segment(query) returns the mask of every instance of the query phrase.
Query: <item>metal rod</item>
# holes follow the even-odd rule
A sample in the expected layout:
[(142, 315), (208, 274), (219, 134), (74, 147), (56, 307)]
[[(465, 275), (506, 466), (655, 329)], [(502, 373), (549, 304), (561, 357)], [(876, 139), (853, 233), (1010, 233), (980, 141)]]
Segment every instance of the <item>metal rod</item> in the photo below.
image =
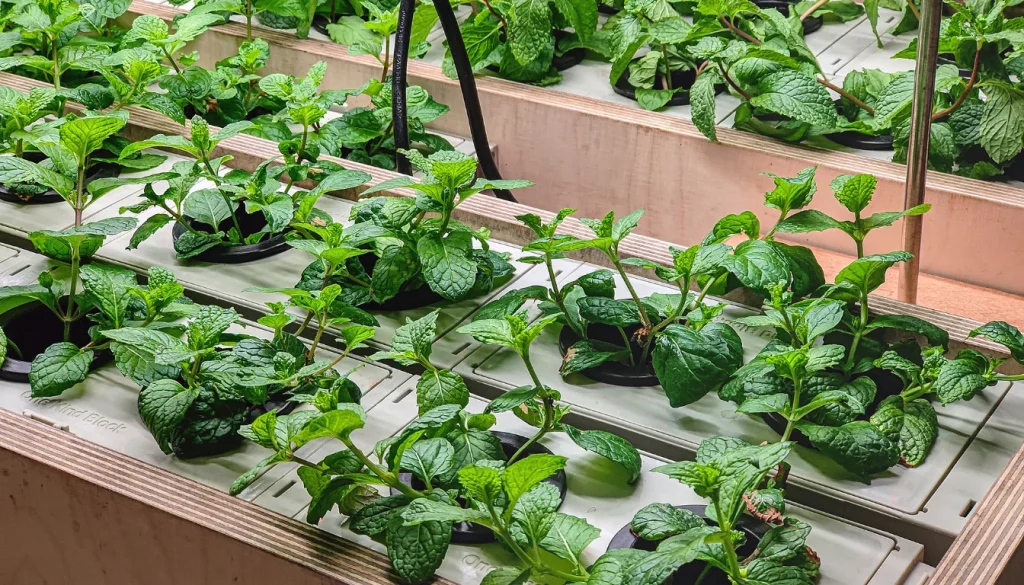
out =
[[(905, 210), (924, 202), (929, 153), (929, 147), (934, 91), (942, 0), (922, 0), (921, 5), (921, 19), (919, 29), (915, 74), (915, 82), (909, 145), (908, 144)], [(917, 300), (923, 220), (923, 215), (903, 218), (903, 249), (913, 255), (911, 259), (903, 264), (898, 284), (898, 297), (900, 301), (913, 304)]]

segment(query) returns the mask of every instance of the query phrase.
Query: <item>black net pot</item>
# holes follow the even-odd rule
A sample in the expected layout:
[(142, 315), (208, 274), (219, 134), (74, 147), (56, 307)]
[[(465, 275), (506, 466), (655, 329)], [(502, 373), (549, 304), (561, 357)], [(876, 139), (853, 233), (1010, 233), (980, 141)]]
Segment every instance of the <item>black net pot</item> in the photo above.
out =
[[(865, 412), (860, 418), (866, 420), (877, 408), (880, 403), (887, 398), (900, 394), (903, 388), (902, 381), (893, 373), (878, 369), (862, 374), (874, 381), (876, 388), (875, 397), (871, 404), (866, 407)], [(787, 423), (786, 419), (777, 413), (762, 413), (761, 416), (765, 423), (774, 431), (780, 435), (784, 434)], [(794, 429), (789, 439), (804, 447), (812, 449), (814, 448), (809, 439), (798, 429)]]
[(939, 54), (936, 58), (939, 65), (947, 64), (957, 66), (961, 77), (968, 79), (971, 77), (971, 70), (960, 67), (957, 63), (953, 54), (946, 53), (948, 54)]
[[(0, 379), (21, 383), (28, 383), (32, 360), (52, 345), (63, 341), (64, 323), (47, 307), (39, 301), (31, 301), (10, 310), (0, 315), (0, 326), (10, 341), (6, 358), (0, 366)], [(86, 316), (72, 324), (70, 331), (70, 342), (79, 347), (87, 345), (91, 340), (88, 330), (93, 324)], [(113, 357), (110, 351), (104, 350), (95, 353), (90, 369), (95, 369), (109, 363)], [(61, 306), (66, 310), (68, 298), (64, 297), (60, 301)], [(11, 345), (15, 345), (22, 351), (19, 358)]]
[[(37, 194), (20, 194), (0, 182), (0, 200), (21, 204), (34, 205), (64, 202), (64, 198), (52, 188)], [(87, 185), (96, 179), (114, 177), (119, 174), (120, 167), (112, 163), (98, 163), (89, 168), (84, 184)], [(46, 159), (45, 154), (34, 152), (24, 154), (24, 158), (32, 162), (39, 163)], [(108, 153), (103, 152), (97, 154), (104, 157), (113, 156)]]
[[(650, 351), (644, 363), (638, 363), (642, 357), (643, 352), (641, 347), (633, 341), (633, 336), (640, 326), (634, 325), (623, 328), (629, 340), (634, 357), (634, 362), (639, 364), (634, 367), (622, 363), (609, 361), (580, 373), (596, 381), (624, 387), (645, 387), (658, 386), (659, 382), (652, 365)], [(607, 325), (589, 324), (586, 334), (589, 340), (606, 342), (622, 347), (623, 342), (622, 337), (617, 328)], [(582, 340), (570, 326), (563, 326), (559, 339), (559, 347), (563, 358), (574, 343)]]
[[(563, 71), (582, 62), (586, 55), (585, 49), (581, 48), (574, 48), (561, 55), (556, 55), (553, 57), (552, 64), (558, 71)], [(552, 31), (556, 42), (556, 46), (572, 34), (563, 30), (556, 29)]]
[[(665, 106), (678, 106), (690, 104), (689, 90), (696, 81), (696, 71), (692, 70), (671, 71), (671, 86), (675, 89), (682, 88), (684, 91), (676, 92)], [(629, 82), (629, 72), (628, 67), (613, 86), (613, 90), (618, 94), (636, 101), (635, 88)], [(663, 88), (663, 76), (659, 71), (655, 79), (655, 88)], [(636, 58), (630, 63), (636, 63), (640, 58)], [(716, 87), (716, 94), (720, 93), (720, 89)]]
[(311, 24), (311, 28), (317, 31), (326, 36), (329, 36), (327, 26), (334, 23), (329, 20), (329, 18), (323, 15), (317, 14), (314, 18)]
[[(451, 543), (459, 544), (484, 544), (494, 542), (495, 538), (493, 533), (489, 528), (476, 524), (465, 522), (453, 524)], [(517, 434), (498, 431), (489, 431), (501, 441), (502, 450), (507, 457), (512, 457), (529, 439)], [(563, 469), (543, 481), (552, 484), (559, 490), (560, 500), (560, 506), (567, 492), (567, 477)], [(399, 478), (402, 483), (419, 490), (426, 487), (421, 481), (410, 473), (400, 473)], [(552, 454), (550, 450), (535, 442), (525, 452), (520, 461), (527, 456), (539, 454)], [(392, 496), (400, 494), (399, 490), (391, 489)]]
[[(291, 248), (286, 241), (285, 232), (266, 236), (260, 241), (254, 244), (219, 245), (209, 249), (191, 258), (193, 260), (211, 263), (230, 264), (249, 262), (279, 254)], [(243, 237), (258, 232), (266, 226), (266, 217), (260, 212), (249, 214), (242, 212), (237, 214)], [(172, 237), (175, 242), (186, 233), (186, 228), (179, 223), (175, 223), (172, 229)], [(230, 218), (218, 225), (219, 231), (227, 232), (235, 226)], [(209, 232), (209, 226), (194, 221), (189, 224), (194, 230)]]
[[(763, 9), (774, 8), (784, 15), (788, 15), (797, 2), (792, 2), (785, 0), (753, 0), (754, 4)], [(823, 17), (810, 16), (802, 21), (804, 35), (810, 34), (820, 29), (823, 25)]]
[(598, 0), (598, 12), (609, 16), (617, 14), (620, 12), (620, 9), (616, 8)]
[[(380, 303), (373, 301), (359, 306), (363, 309), (375, 312), (393, 312), (411, 310), (429, 306), (444, 301), (444, 298), (424, 283), (420, 286), (410, 290), (401, 290), (395, 296)], [(359, 262), (367, 274), (371, 276), (379, 258), (373, 254), (363, 254), (357, 257)]]
[[(845, 131), (825, 135), (828, 139), (841, 145), (856, 149), (874, 151), (888, 151), (893, 150), (893, 139), (891, 134), (875, 135), (870, 135), (854, 131)], [(842, 117), (841, 99), (837, 99), (835, 102), (836, 107)]]
[[(742, 560), (754, 552), (765, 533), (770, 529), (768, 525), (749, 516), (742, 515), (734, 528), (745, 535), (745, 543), (737, 549), (737, 556)], [(659, 542), (645, 540), (633, 533), (631, 524), (627, 524), (614, 535), (607, 550), (622, 549), (633, 549), (655, 551)], [(664, 585), (694, 585), (706, 567), (706, 562), (694, 561), (679, 568), (666, 580)], [(712, 568), (703, 578), (700, 585), (731, 585), (727, 575), (717, 568)], [(692, 512), (701, 518), (710, 526), (717, 525), (706, 514), (706, 505), (682, 505), (675, 508)]]

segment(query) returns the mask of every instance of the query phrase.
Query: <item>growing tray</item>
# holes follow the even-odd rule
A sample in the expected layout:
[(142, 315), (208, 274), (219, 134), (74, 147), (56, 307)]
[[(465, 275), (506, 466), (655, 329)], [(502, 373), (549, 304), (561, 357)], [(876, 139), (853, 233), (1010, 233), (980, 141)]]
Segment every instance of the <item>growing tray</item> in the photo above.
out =
[[(582, 450), (563, 434), (552, 434), (540, 441), (555, 453), (568, 457), (568, 492), (559, 511), (582, 517), (601, 530), (601, 536), (586, 549), (584, 559), (591, 563), (606, 550), (613, 536), (630, 521), (637, 510), (650, 503), (663, 502), (675, 505), (701, 505), (706, 503), (689, 488), (666, 476), (649, 471), (667, 461), (653, 455), (642, 455), (642, 476), (633, 486), (626, 485), (624, 472), (615, 464)], [(822, 558), (822, 574), (818, 585), (904, 585), (905, 579), (919, 561), (924, 547), (916, 543), (805, 508), (787, 505), (790, 515), (808, 522), (813, 528), (808, 543)], [(507, 562), (507, 554), (497, 543), (482, 545), (452, 545), (437, 575), (460, 585), (477, 585), (493, 566)], [(396, 434), (418, 416), (413, 380), (387, 397), (367, 413), (367, 425), (375, 441)], [(305, 517), (309, 497), (295, 473), (287, 473), (252, 502), (302, 521)], [(318, 527), (376, 550), (384, 550), (376, 541), (352, 533), (345, 525), (346, 519), (335, 510), (326, 515)], [(499, 415), (495, 429), (525, 435), (532, 434), (531, 429), (508, 412)], [(324, 446), (311, 456), (316, 461), (338, 450), (337, 442)], [(486, 403), (473, 397), (468, 408), (474, 412), (482, 411)]]
[[(793, 465), (791, 497), (820, 509), (915, 539), (928, 547), (928, 559), (935, 561), (962, 529), (971, 512), (1024, 441), (1024, 397), (1007, 383), (990, 388), (973, 400), (938, 409), (940, 436), (926, 463), (915, 469), (897, 467), (865, 484), (816, 451), (797, 446), (788, 461)], [(642, 449), (673, 459), (691, 458), (702, 439), (717, 435), (736, 436), (753, 443), (780, 438), (759, 418), (734, 412), (736, 405), (720, 400), (714, 392), (686, 407), (671, 409), (660, 386), (628, 388), (597, 382), (579, 374), (563, 379), (557, 374), (562, 357), (558, 347), (558, 327), (551, 327), (535, 343), (530, 355), (542, 381), (559, 391), (563, 400), (573, 406), (573, 415), (580, 425), (623, 433)], [(456, 368), (475, 393), (489, 398), (530, 382), (517, 356), (509, 351), (477, 344), (471, 355)], [(745, 327), (731, 322), (742, 340), (745, 360), (749, 360), (774, 337), (770, 329)], [(635, 277), (634, 284), (640, 297), (655, 292), (674, 292), (662, 284)], [(744, 307), (728, 306), (721, 317), (726, 322), (754, 313)], [(583, 264), (568, 277), (573, 279), (598, 267)], [(625, 295), (625, 287), (620, 283), (617, 289)]]
[[(246, 440), (239, 449), (223, 455), (182, 459), (164, 454), (138, 415), (138, 385), (121, 375), (111, 363), (96, 370), (82, 383), (53, 398), (33, 398), (28, 384), (0, 381), (0, 408), (15, 412), (65, 430), (88, 441), (225, 492), (236, 478), (269, 455), (269, 451)], [(342, 371), (360, 366), (351, 376), (364, 392), (363, 404), (368, 408), (408, 379), (410, 375), (379, 364), (369, 364), (357, 358), (349, 357), (337, 366)], [(37, 256), (37, 260), (13, 276), (0, 274), (0, 286), (23, 284), (34, 281), (36, 275), (51, 263)], [(234, 326), (235, 332), (270, 338), (272, 332), (253, 322), (245, 322), (245, 327)], [(332, 360), (338, 354), (328, 349), (320, 349), (317, 354), (320, 360)], [(287, 469), (271, 469), (271, 474), (283, 474)]]

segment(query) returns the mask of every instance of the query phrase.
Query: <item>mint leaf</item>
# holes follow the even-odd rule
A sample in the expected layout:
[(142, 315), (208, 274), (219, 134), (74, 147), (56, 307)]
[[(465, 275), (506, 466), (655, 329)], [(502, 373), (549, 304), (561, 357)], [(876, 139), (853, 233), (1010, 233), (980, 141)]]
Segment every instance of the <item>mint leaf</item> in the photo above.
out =
[(949, 334), (944, 330), (922, 319), (907, 315), (880, 315), (872, 320), (864, 330), (871, 331), (878, 329), (893, 329), (917, 334), (925, 337), (930, 345), (948, 347), (949, 343)]
[(691, 529), (701, 527), (706, 525), (702, 519), (691, 511), (677, 508), (671, 505), (663, 503), (654, 503), (646, 506), (637, 512), (632, 521), (631, 525), (634, 533), (643, 539), (656, 542), (685, 532)]
[(469, 399), (469, 392), (464, 381), (460, 375), (447, 370), (439, 370), (435, 369), (424, 372), (418, 381), (416, 387), (419, 413), (422, 414), (438, 406), (446, 404), (456, 404), (462, 407), (467, 407)]
[(477, 267), (475, 262), (468, 256), (468, 241), (458, 234), (453, 234), (443, 238), (437, 232), (423, 236), (417, 243), (417, 250), (422, 265), (424, 279), (433, 291), (450, 300), (461, 300), (472, 289), (476, 279)]
[(417, 442), (404, 452), (401, 459), (401, 468), (411, 472), (425, 483), (429, 484), (434, 477), (445, 475), (453, 471), (455, 464), (454, 448), (446, 439), (436, 438)]
[(353, 513), (349, 520), (349, 526), (355, 533), (370, 536), (377, 536), (386, 530), (392, 513), (408, 505), (410, 501), (409, 495), (399, 494), (378, 499)]
[(699, 130), (710, 140), (717, 142), (715, 104), (715, 97), (716, 93), (715, 85), (721, 81), (717, 70), (709, 68), (699, 76), (690, 89), (690, 100), (692, 120)]
[(568, 425), (563, 425), (564, 430), (567, 434), (579, 447), (602, 456), (621, 465), (627, 471), (627, 483), (634, 483), (639, 477), (642, 465), (639, 453), (632, 444), (618, 436), (609, 432), (598, 430), (591, 430), (583, 431)]
[(517, 543), (527, 548), (531, 548), (534, 543), (538, 544), (546, 537), (555, 521), (555, 513), (561, 503), (561, 495), (558, 488), (550, 483), (541, 483), (522, 496), (512, 511), (512, 520), (510, 524), (510, 531)]
[(578, 564), (578, 559), (584, 549), (600, 535), (600, 530), (581, 518), (562, 513), (555, 513), (552, 524), (546, 535), (539, 543), (540, 547), (558, 557)]
[(853, 262), (839, 272), (835, 279), (836, 284), (848, 283), (852, 285), (863, 294), (868, 294), (884, 283), (886, 271), (896, 263), (909, 260), (912, 256), (908, 252), (900, 251), (866, 256)]
[(761, 240), (746, 240), (737, 245), (733, 255), (726, 257), (721, 264), (738, 279), (743, 285), (756, 291), (765, 291), (768, 287), (778, 284), (788, 284), (790, 277), (787, 260), (768, 242)]
[(365, 423), (365, 412), (357, 404), (338, 404), (339, 409), (324, 413), (309, 421), (299, 433), (292, 437), (292, 441), (299, 447), (316, 439), (326, 437), (333, 437), (347, 440), (352, 432), (363, 427)]
[(733, 329), (725, 324), (711, 323), (698, 332), (677, 324), (669, 325), (657, 338), (652, 356), (654, 369), (669, 399), (670, 405), (675, 408), (695, 402), (725, 382), (742, 364), (742, 347), (740, 339)]
[(490, 524), (491, 520), (490, 515), (486, 512), (468, 508), (464, 508), (426, 498), (419, 498), (410, 503), (401, 514), (406, 526), (414, 526), (429, 522), (472, 522), (480, 524)]
[(962, 400), (969, 400), (979, 391), (985, 388), (988, 384), (988, 380), (978, 369), (978, 365), (971, 361), (964, 359), (956, 359), (943, 364), (933, 387), (933, 391), (939, 398), (943, 405)]
[(529, 63), (539, 56), (547, 46), (551, 35), (551, 14), (548, 0), (514, 0), (508, 15), (508, 33), (509, 39), (508, 46), (516, 60), (523, 65)]
[(782, 70), (768, 75), (759, 82), (756, 89), (757, 94), (749, 101), (752, 105), (810, 124), (831, 128), (835, 126), (837, 118), (834, 103), (827, 89), (818, 83), (813, 77), (796, 70)]
[(805, 551), (806, 540), (812, 528), (804, 522), (795, 518), (786, 518), (783, 525), (771, 527), (762, 538), (757, 548), (758, 554), (757, 558), (780, 564), (796, 557)]
[(524, 386), (509, 391), (491, 401), (484, 410), (488, 413), (499, 413), (509, 411), (533, 399), (539, 392), (539, 388), (532, 386)]
[(68, 389), (85, 380), (94, 356), (92, 350), (84, 351), (72, 343), (60, 342), (50, 346), (42, 353), (36, 356), (32, 361), (29, 376), (32, 397), (50, 397), (59, 395)]
[(567, 460), (565, 457), (546, 454), (535, 454), (514, 463), (507, 468), (501, 478), (504, 489), (509, 501), (509, 507), (514, 508), (518, 499), (537, 485), (552, 475), (565, 468)]
[(876, 427), (867, 421), (855, 421), (839, 427), (820, 426), (806, 421), (800, 421), (797, 426), (810, 440), (814, 447), (849, 471), (865, 478), (888, 469), (899, 461), (899, 449)]
[(218, 189), (201, 189), (190, 193), (185, 199), (182, 208), (183, 214), (216, 230), (220, 223), (230, 218), (234, 210), (229, 206), (224, 197)]
[(984, 111), (979, 128), (982, 145), (996, 163), (1004, 163), (1014, 158), (1024, 147), (1024, 92), (1011, 85), (993, 82), (985, 84), (984, 92), (986, 97)]
[(529, 568), (524, 569), (517, 567), (506, 566), (504, 567), (497, 567), (491, 570), (482, 580), (480, 585), (523, 585), (529, 580), (531, 569)]
[(933, 406), (926, 399), (917, 399), (907, 403), (902, 396), (890, 396), (880, 404), (870, 420), (891, 441), (896, 442), (899, 446), (901, 456), (905, 464), (913, 468), (924, 462), (938, 435), (939, 430), (937, 416)]
[(858, 213), (864, 210), (871, 201), (878, 180), (871, 174), (858, 174), (856, 175), (840, 175), (831, 181), (830, 186), (837, 200), (852, 213)]
[(1005, 346), (1010, 352), (1012, 357), (1019, 362), (1024, 361), (1024, 335), (1015, 327), (1004, 321), (992, 321), (970, 332), (968, 337), (973, 337), (980, 336)]
[(405, 526), (401, 514), (395, 513), (389, 517), (385, 541), (388, 554), (396, 573), (403, 579), (412, 584), (424, 583), (432, 577), (443, 561), (451, 541), (451, 522), (427, 522), (414, 526)]
[(172, 453), (169, 441), (173, 432), (179, 427), (193, 402), (199, 395), (199, 388), (185, 388), (175, 380), (164, 379), (157, 381), (142, 389), (139, 395), (139, 414), (161, 448), (166, 453)]

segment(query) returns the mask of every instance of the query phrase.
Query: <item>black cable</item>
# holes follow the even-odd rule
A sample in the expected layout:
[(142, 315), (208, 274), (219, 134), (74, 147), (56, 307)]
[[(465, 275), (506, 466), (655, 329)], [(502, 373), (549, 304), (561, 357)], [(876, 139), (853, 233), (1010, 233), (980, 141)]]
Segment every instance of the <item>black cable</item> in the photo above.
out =
[(394, 128), (394, 140), (396, 148), (396, 167), (398, 172), (408, 175), (413, 174), (409, 160), (397, 149), (408, 149), (410, 145), (408, 131), (407, 98), (405, 89), (407, 85), (407, 70), (411, 30), (416, 0), (401, 0), (396, 33), (396, 38), (392, 68), (392, 117)]
[[(445, 35), (458, 77), (467, 115), (471, 136), (484, 178), (500, 181), (501, 177), (491, 152), (472, 69), (456, 17), (448, 0), (433, 0)], [(405, 89), (407, 82), (409, 35), (416, 0), (401, 0), (399, 15), (393, 74), (392, 97), (396, 148), (409, 148)], [(501, 199), (515, 202), (513, 195), (507, 189), (493, 189), (495, 196)], [(409, 162), (400, 154), (396, 161), (399, 171), (408, 174)], [(403, 35), (403, 22), (406, 27)]]

